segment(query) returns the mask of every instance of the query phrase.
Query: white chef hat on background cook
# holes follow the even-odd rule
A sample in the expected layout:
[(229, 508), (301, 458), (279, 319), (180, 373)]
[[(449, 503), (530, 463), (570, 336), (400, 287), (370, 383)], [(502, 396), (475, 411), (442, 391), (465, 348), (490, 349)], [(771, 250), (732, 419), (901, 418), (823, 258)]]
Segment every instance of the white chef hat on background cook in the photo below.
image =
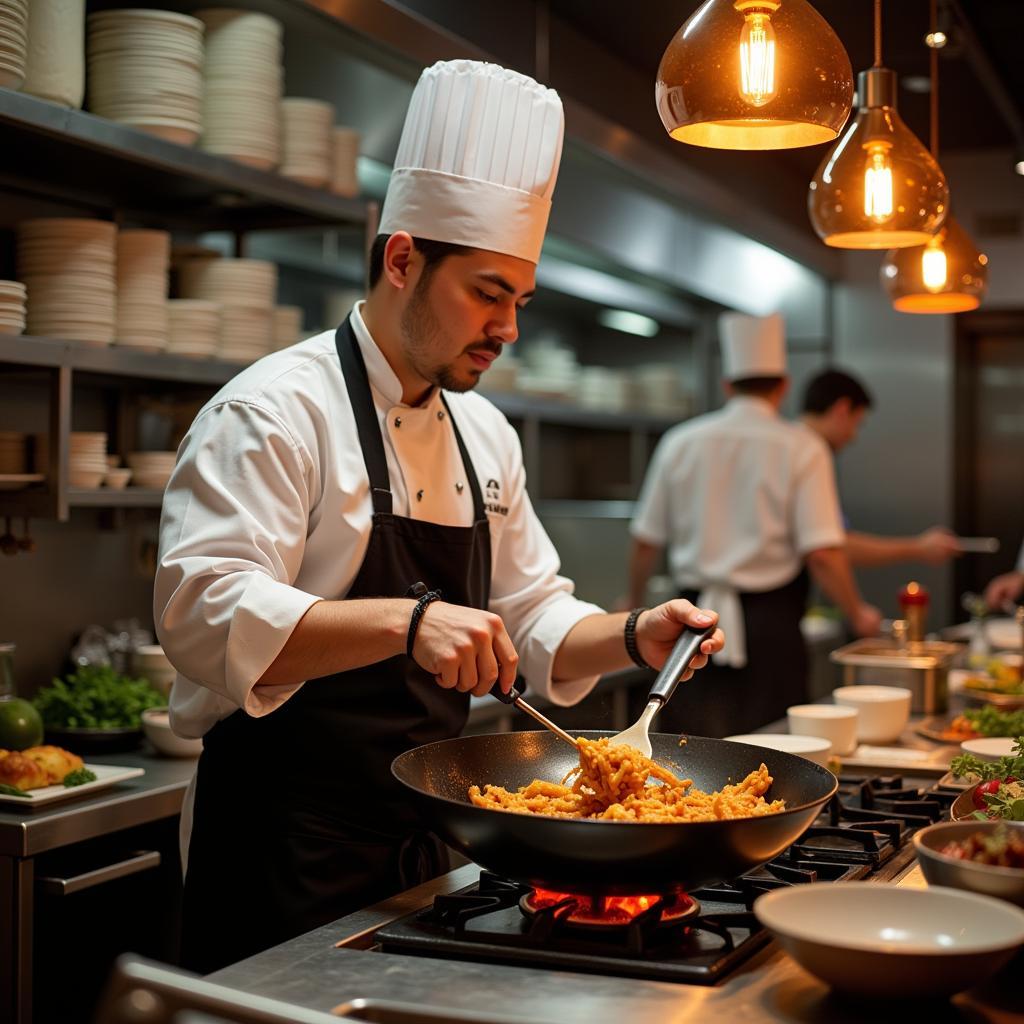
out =
[(719, 331), (721, 344), (724, 376), (729, 381), (741, 380), (746, 378), (784, 376), (787, 372), (785, 334), (785, 323), (780, 313), (759, 317), (736, 313), (725, 313), (719, 317)]

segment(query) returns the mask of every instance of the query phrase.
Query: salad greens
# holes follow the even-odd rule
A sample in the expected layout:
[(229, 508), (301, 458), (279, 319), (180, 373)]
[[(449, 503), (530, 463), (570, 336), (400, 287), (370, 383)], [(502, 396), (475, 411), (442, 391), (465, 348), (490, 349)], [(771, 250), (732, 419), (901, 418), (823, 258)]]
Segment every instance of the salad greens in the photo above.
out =
[(44, 725), (51, 728), (141, 728), (141, 712), (148, 708), (167, 705), (166, 698), (146, 680), (121, 675), (108, 666), (82, 666), (64, 679), (53, 679), (52, 684), (39, 690), (33, 701), (43, 719)]
[(68, 788), (77, 786), (96, 781), (97, 777), (93, 771), (83, 767), (70, 772), (64, 777), (63, 782), (64, 787)]
[(1024, 736), (1024, 709), (1012, 710), (1001, 710), (990, 703), (980, 708), (964, 710), (963, 714), (975, 732), (984, 737), (1001, 737)]
[(985, 761), (967, 753), (953, 759), (950, 770), (960, 777), (977, 776), (980, 780), (974, 791), (974, 801), (978, 809), (973, 816), (985, 821), (997, 818), (1013, 821), (1024, 821), (1024, 773), (1024, 735), (1020, 735), (1015, 742), (1011, 754), (994, 761)]

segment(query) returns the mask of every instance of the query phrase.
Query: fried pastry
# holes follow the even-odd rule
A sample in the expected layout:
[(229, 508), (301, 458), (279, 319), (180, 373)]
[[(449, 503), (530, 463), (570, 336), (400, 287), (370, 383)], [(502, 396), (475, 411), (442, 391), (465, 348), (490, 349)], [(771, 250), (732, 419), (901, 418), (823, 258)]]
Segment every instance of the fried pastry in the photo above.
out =
[(45, 769), (34, 760), (21, 752), (0, 750), (0, 783), (26, 790), (44, 787), (50, 785), (49, 777)]
[(42, 745), (26, 749), (22, 753), (38, 764), (46, 773), (50, 784), (57, 784), (62, 782), (67, 774), (83, 766), (83, 761), (81, 757), (57, 746), (49, 745)]

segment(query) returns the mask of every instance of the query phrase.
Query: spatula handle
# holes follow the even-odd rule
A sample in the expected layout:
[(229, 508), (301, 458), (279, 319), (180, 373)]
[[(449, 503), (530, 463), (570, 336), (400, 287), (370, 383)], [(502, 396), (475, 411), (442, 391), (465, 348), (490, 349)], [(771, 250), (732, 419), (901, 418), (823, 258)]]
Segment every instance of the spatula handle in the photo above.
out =
[(713, 634), (717, 626), (711, 626), (699, 631), (688, 628), (681, 633), (653, 685), (649, 695), (649, 700), (657, 699), (664, 705), (671, 698), (682, 675), (692, 660), (699, 653), (702, 642)]

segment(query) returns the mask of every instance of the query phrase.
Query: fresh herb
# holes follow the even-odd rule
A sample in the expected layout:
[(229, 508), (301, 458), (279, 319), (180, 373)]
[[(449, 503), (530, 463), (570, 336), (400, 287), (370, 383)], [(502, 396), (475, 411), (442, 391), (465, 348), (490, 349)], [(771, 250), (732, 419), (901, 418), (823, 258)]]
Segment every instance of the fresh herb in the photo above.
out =
[(1024, 822), (1024, 786), (1016, 782), (1002, 784), (994, 793), (988, 794), (984, 797), (988, 807), (987, 811), (976, 811), (973, 816), (985, 821), (994, 818), (1017, 822)]
[(977, 709), (966, 709), (963, 714), (974, 732), (983, 737), (1003, 737), (1024, 736), (1024, 709), (1004, 711), (993, 705), (987, 705)]
[(0, 783), (0, 794), (23, 798), (31, 799), (33, 795), (17, 787), (11, 785)]
[(984, 761), (972, 755), (961, 755), (953, 759), (950, 770), (957, 776), (979, 778), (979, 784), (974, 791), (977, 809), (972, 816), (980, 820), (999, 818), (1012, 821), (1024, 821), (1024, 785), (1020, 781), (1024, 776), (1024, 734), (1015, 741), (1012, 753), (995, 761)]
[(127, 677), (116, 672), (108, 666), (83, 666), (64, 679), (54, 679), (51, 685), (38, 691), (33, 702), (43, 718), (44, 725), (50, 728), (139, 728), (141, 724), (141, 713), (148, 708), (167, 705), (165, 697), (146, 680)]
[(82, 767), (68, 773), (63, 780), (63, 785), (68, 788), (82, 785), (91, 782), (96, 781), (97, 777), (95, 773), (89, 769)]
[(1020, 778), (1024, 777), (1024, 733), (1016, 740), (1011, 754), (994, 761), (982, 760), (971, 754), (962, 754), (952, 759), (951, 770), (954, 775), (964, 777), (971, 775), (977, 776), (983, 782), (995, 779), (1004, 779), (1008, 777)]

